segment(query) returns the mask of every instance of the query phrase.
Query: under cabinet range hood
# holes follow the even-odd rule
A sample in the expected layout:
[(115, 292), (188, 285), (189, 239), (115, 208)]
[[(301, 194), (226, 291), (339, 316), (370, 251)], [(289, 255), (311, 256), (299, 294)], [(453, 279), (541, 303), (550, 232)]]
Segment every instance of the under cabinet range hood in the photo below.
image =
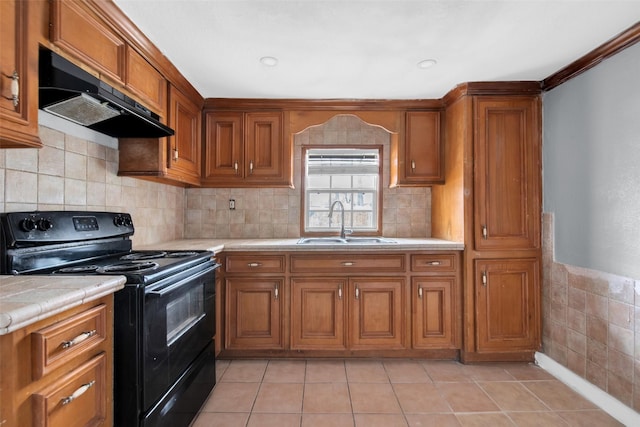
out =
[(174, 130), (159, 122), (159, 116), (124, 94), (57, 54), (47, 49), (41, 49), (39, 57), (39, 108), (58, 116), (96, 131), (117, 138), (154, 138), (174, 135)]

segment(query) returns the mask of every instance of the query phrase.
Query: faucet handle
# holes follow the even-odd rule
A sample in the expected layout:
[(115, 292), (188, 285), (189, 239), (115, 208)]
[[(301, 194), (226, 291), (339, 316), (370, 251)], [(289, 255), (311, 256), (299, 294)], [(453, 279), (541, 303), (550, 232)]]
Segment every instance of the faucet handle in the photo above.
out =
[(353, 230), (351, 229), (344, 229), (344, 234), (347, 235), (351, 235), (353, 232)]

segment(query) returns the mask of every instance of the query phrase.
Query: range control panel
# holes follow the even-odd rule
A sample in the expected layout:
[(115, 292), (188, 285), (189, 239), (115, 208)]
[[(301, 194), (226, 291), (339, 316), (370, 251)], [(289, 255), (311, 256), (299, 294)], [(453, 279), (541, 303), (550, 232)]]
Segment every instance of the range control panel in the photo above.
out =
[(36, 211), (32, 212), (16, 212), (4, 213), (0, 218), (2, 223), (4, 243), (7, 247), (14, 247), (23, 243), (31, 244), (40, 243), (71, 242), (134, 235), (134, 229), (133, 222), (130, 214), (126, 213), (74, 211)]

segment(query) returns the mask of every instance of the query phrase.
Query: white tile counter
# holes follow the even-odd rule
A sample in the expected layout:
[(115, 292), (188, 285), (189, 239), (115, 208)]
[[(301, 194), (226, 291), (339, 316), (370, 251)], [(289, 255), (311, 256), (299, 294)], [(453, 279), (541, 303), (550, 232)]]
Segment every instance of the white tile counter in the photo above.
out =
[(0, 276), (0, 335), (6, 334), (71, 308), (103, 297), (123, 288), (126, 281), (125, 276), (33, 276)]
[(288, 239), (184, 239), (136, 247), (135, 250), (210, 250), (216, 253), (223, 251), (331, 251), (342, 250), (346, 251), (399, 250), (403, 251), (412, 250), (464, 250), (464, 244), (445, 240), (430, 238), (388, 238), (396, 243), (346, 244), (342, 243), (330, 244), (297, 244), (300, 238), (292, 238)]

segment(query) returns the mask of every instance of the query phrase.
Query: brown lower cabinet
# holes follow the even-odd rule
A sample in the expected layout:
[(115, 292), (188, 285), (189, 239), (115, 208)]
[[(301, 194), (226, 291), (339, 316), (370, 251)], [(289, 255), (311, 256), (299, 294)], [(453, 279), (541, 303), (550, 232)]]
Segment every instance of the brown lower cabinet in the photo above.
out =
[(403, 314), (405, 303), (405, 282), (403, 278), (378, 278), (363, 277), (359, 278), (329, 278), (325, 279), (305, 278), (293, 278), (291, 282), (292, 292), (291, 315), (291, 348), (295, 350), (301, 349), (310, 350), (332, 349), (347, 350), (388, 350), (405, 348), (405, 320)]
[(353, 253), (348, 251), (310, 253), (268, 253), (231, 252), (223, 255), (225, 290), (225, 311), (220, 319), (225, 323), (225, 345), (221, 356), (248, 357), (267, 355), (275, 357), (318, 356), (373, 356), (423, 357), (427, 356), (456, 358), (461, 345), (461, 312), (460, 303), (459, 252), (385, 252)]
[(113, 296), (109, 295), (98, 300), (65, 311), (8, 334), (0, 336), (0, 362), (2, 366), (0, 378), (0, 417), (2, 425), (42, 427), (97, 426), (111, 427), (113, 423), (112, 413), (113, 409), (113, 340)]
[(226, 279), (226, 349), (284, 349), (283, 332), (283, 324), (284, 278), (264, 278), (238, 277)]
[(538, 272), (539, 264), (536, 258), (528, 259), (475, 259), (477, 353), (484, 353), (529, 351), (537, 346), (540, 339), (540, 296)]

